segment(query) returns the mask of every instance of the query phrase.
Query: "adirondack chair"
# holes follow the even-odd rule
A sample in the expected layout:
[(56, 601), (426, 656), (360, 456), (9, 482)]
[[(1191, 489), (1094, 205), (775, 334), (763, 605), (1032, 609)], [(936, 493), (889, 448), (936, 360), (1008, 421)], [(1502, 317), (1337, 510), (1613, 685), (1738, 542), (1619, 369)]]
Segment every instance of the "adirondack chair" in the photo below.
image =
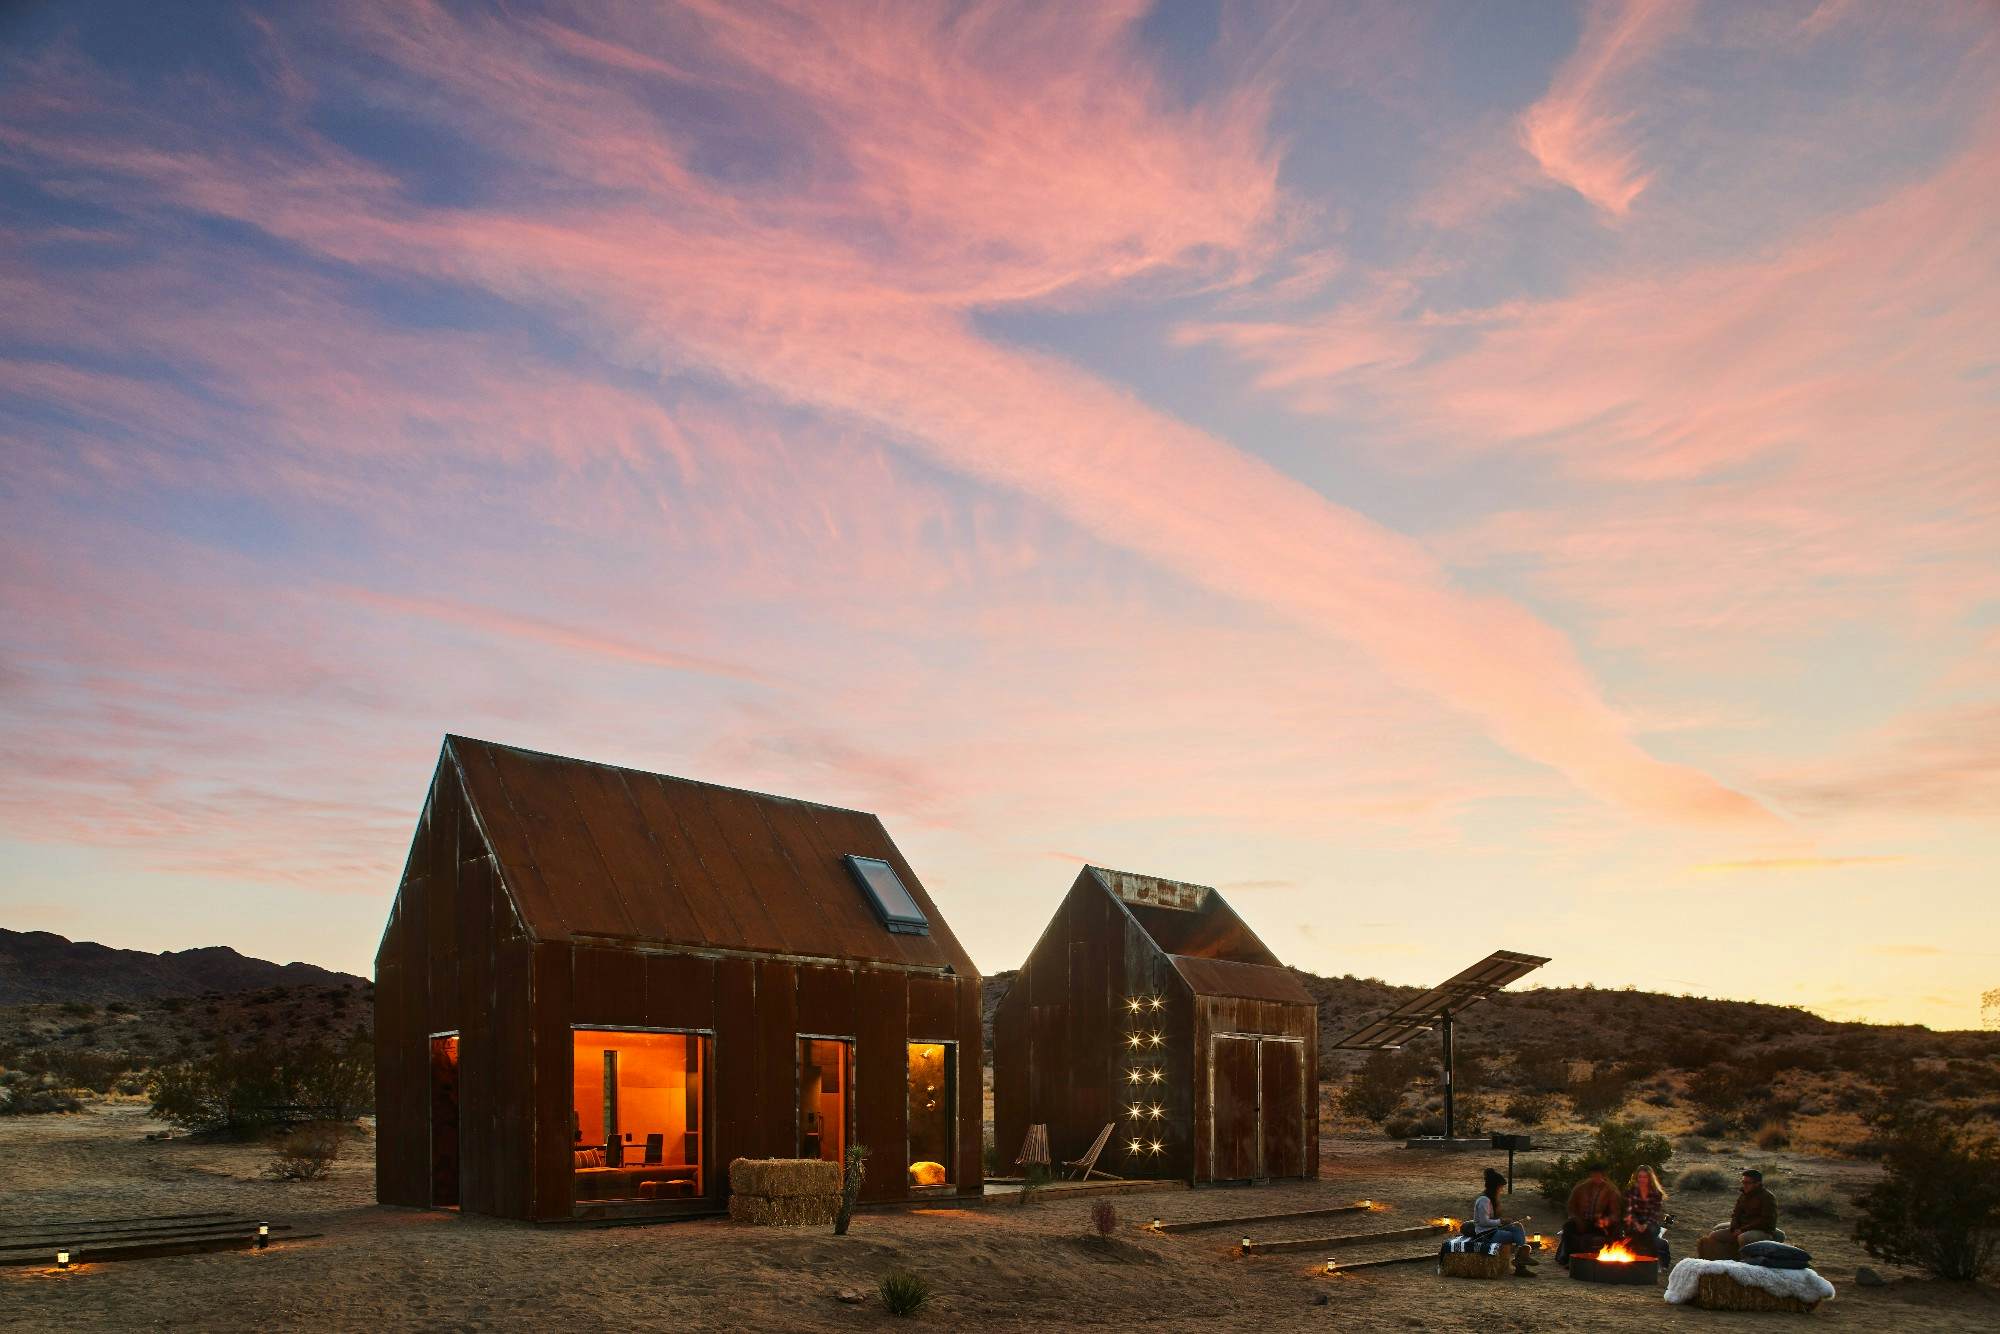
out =
[(1075, 1169), (1078, 1173), (1075, 1179), (1087, 1181), (1093, 1172), (1114, 1180), (1123, 1179), (1096, 1166), (1097, 1161), (1105, 1147), (1114, 1128), (1114, 1123), (1106, 1123), (1087, 1152), (1078, 1159), (1065, 1161), (1063, 1165), (1066, 1170)]
[(1037, 1165), (1047, 1168), (1051, 1166), (1048, 1132), (1046, 1124), (1031, 1124), (1024, 1139), (1020, 1153), (1015, 1160), (1015, 1165), (1025, 1168)]

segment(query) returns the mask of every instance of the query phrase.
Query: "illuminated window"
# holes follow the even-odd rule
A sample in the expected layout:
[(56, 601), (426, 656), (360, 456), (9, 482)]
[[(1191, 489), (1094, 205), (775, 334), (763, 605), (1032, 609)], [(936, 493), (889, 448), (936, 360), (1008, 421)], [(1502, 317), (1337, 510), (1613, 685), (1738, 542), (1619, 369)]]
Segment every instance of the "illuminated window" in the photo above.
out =
[(910, 1183), (915, 1186), (944, 1185), (955, 1181), (955, 1043), (918, 1042), (907, 1044), (907, 1116)]
[(573, 1163), (576, 1201), (695, 1198), (707, 1193), (704, 1152), (706, 1123), (704, 1093), (712, 1040), (693, 1034), (578, 1029), (573, 1031)]
[(800, 1037), (798, 1044), (799, 1094), (799, 1157), (842, 1162), (849, 1137), (850, 1109), (852, 1105), (851, 1041)]

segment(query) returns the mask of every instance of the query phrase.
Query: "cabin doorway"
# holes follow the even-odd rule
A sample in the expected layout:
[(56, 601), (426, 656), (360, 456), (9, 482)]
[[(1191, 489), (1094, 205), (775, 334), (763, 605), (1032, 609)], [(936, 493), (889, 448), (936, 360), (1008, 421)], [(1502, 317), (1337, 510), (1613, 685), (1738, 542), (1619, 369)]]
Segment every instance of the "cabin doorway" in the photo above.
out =
[(853, 1083), (851, 1039), (802, 1036), (798, 1039), (798, 1157), (842, 1162), (852, 1134)]
[(456, 1033), (431, 1036), (429, 1044), (431, 1107), (431, 1203), (433, 1207), (457, 1207), (459, 1203), (459, 1038)]
[(1210, 1070), (1210, 1180), (1224, 1181), (1304, 1176), (1307, 1097), (1303, 1040), (1226, 1033), (1212, 1039)]

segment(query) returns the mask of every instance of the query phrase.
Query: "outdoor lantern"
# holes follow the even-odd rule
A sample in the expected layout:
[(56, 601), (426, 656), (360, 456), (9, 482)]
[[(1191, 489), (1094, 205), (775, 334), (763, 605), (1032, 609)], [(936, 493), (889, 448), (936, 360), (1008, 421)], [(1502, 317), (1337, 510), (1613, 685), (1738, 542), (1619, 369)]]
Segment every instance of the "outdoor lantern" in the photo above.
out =
[(267, 1247), (269, 1238), (269, 1222), (260, 1222), (257, 1229), (256, 1242), (257, 1248), (262, 1249)]
[(1151, 1220), (1150, 1226), (1151, 1230), (1158, 1231), (1162, 1229), (1162, 1219), (1156, 1217)]
[(66, 1249), (61, 1249), (56, 1252), (55, 1260), (57, 1268), (66, 1271), (70, 1266), (70, 1252)]
[(1324, 1272), (1330, 1276), (1336, 1272), (1336, 1262), (1330, 1259), (1325, 1262)]
[(1241, 1239), (1241, 1247), (1243, 1252), (1247, 1255), (1252, 1245), (1252, 1240), (1247, 1235)]

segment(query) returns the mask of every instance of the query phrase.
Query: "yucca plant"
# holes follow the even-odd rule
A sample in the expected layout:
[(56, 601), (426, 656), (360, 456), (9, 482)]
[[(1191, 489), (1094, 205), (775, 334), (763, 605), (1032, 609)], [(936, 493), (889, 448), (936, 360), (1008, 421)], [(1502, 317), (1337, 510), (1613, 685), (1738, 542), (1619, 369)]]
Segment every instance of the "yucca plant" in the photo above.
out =
[(928, 1282), (920, 1276), (910, 1272), (900, 1270), (889, 1273), (880, 1281), (879, 1290), (885, 1308), (890, 1314), (900, 1317), (912, 1315), (926, 1303), (931, 1294)]

